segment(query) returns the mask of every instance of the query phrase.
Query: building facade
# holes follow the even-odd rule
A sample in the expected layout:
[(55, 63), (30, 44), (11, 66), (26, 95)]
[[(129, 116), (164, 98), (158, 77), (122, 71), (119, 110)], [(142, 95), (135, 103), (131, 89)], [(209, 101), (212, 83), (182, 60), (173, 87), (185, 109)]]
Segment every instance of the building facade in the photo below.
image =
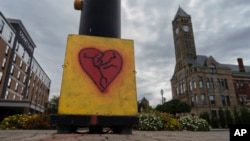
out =
[(45, 112), (48, 101), (50, 86), (50, 79), (37, 62), (33, 55), (35, 47), (35, 44), (22, 23), (21, 20), (15, 19), (6, 19), (0, 11), (0, 66), (1, 64), (0, 73), (0, 112), (7, 115), (17, 113), (41, 113)]
[(216, 114), (220, 108), (225, 109), (231, 110), (239, 105), (247, 105), (250, 98), (250, 83), (249, 79), (250, 73), (250, 66), (244, 66), (243, 61), (240, 57), (238, 60), (238, 65), (222, 64), (218, 62), (211, 56), (197, 55), (196, 50), (194, 37), (192, 25), (191, 16), (184, 11), (180, 6), (172, 22), (175, 51), (176, 61), (175, 70), (173, 75), (171, 79), (171, 83), (173, 99), (179, 99), (191, 105), (192, 107), (192, 113), (198, 114), (202, 112), (208, 112)]

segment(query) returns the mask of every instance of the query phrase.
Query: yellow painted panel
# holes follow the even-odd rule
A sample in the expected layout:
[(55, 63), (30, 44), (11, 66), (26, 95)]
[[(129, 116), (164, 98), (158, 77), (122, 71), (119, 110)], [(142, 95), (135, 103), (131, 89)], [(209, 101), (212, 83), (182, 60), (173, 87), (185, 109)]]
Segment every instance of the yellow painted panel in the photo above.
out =
[(87, 115), (128, 116), (137, 114), (137, 102), (135, 78), (134, 49), (132, 40), (127, 40), (110, 38), (76, 35), (69, 35), (67, 44), (66, 55), (64, 63), (63, 77), (59, 102), (59, 114), (76, 115)]

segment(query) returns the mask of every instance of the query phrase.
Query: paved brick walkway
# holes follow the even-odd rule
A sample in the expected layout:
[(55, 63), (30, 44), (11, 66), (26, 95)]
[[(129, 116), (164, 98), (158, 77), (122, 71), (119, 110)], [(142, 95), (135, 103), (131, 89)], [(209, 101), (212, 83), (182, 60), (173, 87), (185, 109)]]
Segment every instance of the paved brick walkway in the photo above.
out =
[(161, 131), (154, 132), (148, 131), (149, 132), (143, 131), (133, 131), (133, 135), (128, 135), (106, 134), (88, 134), (84, 133), (74, 134), (56, 134), (56, 130), (0, 130), (0, 141), (229, 141), (229, 131), (219, 131), (201, 132), (179, 131), (181, 132)]

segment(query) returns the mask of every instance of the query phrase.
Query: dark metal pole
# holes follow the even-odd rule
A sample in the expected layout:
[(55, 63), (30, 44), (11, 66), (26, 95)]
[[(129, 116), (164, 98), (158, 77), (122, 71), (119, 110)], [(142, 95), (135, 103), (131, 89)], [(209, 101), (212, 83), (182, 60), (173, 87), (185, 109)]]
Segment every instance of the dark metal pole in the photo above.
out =
[(121, 5), (120, 0), (83, 0), (81, 6), (81, 15), (79, 33), (81, 35), (101, 36), (105, 37), (109, 37), (120, 38), (121, 36), (121, 15), (120, 17)]

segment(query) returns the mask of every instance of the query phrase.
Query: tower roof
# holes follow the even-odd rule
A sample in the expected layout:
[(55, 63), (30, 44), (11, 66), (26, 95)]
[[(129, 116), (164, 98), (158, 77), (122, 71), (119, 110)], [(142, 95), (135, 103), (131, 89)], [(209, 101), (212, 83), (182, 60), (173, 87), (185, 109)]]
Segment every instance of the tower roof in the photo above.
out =
[(183, 17), (190, 17), (190, 15), (185, 12), (180, 6), (176, 14), (174, 19), (176, 19), (178, 16)]

